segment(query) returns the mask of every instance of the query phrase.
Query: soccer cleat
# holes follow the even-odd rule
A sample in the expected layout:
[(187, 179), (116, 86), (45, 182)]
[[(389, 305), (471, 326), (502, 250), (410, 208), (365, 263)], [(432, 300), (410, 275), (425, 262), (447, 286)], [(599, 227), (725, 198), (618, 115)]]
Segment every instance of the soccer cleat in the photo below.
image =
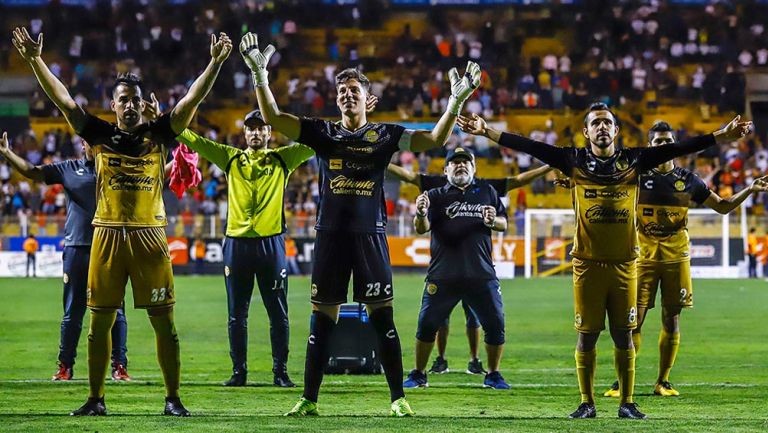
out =
[(430, 373), (441, 374), (449, 372), (448, 364), (447, 360), (440, 356), (438, 356), (434, 361), (429, 371)]
[(415, 415), (408, 402), (405, 397), (401, 397), (391, 403), (391, 407), (390, 416), (397, 417), (411, 417)]
[(618, 413), (618, 418), (639, 419), (646, 419), (646, 415), (644, 413), (640, 412), (638, 408), (636, 403), (625, 403), (619, 406)]
[(605, 397), (620, 398), (619, 382), (615, 381), (611, 386), (603, 395)]
[(664, 381), (655, 383), (654, 394), (657, 395), (666, 397), (673, 396), (678, 396), (681, 394), (672, 387), (671, 383), (667, 381)]
[(89, 397), (86, 402), (79, 408), (71, 412), (69, 416), (103, 416), (107, 415), (106, 407), (104, 401), (104, 397), (99, 398), (95, 398)]
[(486, 374), (484, 381), (483, 387), (487, 388), (491, 388), (501, 390), (507, 390), (511, 388), (506, 382), (498, 370), (490, 373)]
[(421, 387), (425, 388), (428, 387), (427, 375), (416, 369), (413, 369), (408, 375), (406, 379), (403, 383), (403, 388), (414, 388)]
[(112, 372), (111, 374), (112, 380), (119, 381), (128, 381), (132, 380), (127, 371), (126, 367), (123, 364), (115, 363), (112, 366)]
[(467, 368), (466, 373), (471, 374), (487, 374), (487, 372), (483, 367), (482, 362), (478, 359), (476, 358), (469, 361), (468, 364)]
[(274, 374), (273, 383), (275, 386), (289, 388), (297, 387), (290, 379), (287, 373)]
[(166, 397), (165, 402), (165, 406), (163, 414), (168, 416), (187, 417), (191, 415), (189, 411), (184, 407), (179, 397)]
[(230, 378), (230, 379), (223, 383), (224, 386), (231, 387), (242, 387), (246, 385), (247, 377), (247, 372), (239, 371), (235, 371)]
[(304, 397), (301, 397), (294, 407), (288, 412), (283, 415), (289, 417), (310, 416), (318, 416), (319, 414), (316, 403), (309, 400)]
[(586, 403), (581, 403), (578, 408), (574, 412), (569, 415), (569, 418), (574, 419), (579, 419), (596, 418), (596, 410), (594, 404)]
[(69, 366), (63, 363), (59, 362), (57, 371), (52, 377), (52, 381), (68, 381), (72, 379), (73, 374), (73, 370), (72, 366)]

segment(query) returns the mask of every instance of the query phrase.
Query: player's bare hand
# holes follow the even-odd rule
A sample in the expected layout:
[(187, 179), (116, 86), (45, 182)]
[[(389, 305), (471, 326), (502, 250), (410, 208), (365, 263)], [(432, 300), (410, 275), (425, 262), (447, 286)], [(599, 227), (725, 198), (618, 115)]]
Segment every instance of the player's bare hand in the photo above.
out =
[(7, 132), (3, 132), (1, 137), (0, 138), (0, 155), (4, 156), (8, 154), (10, 151), (9, 141), (7, 136)]
[(430, 205), (430, 201), (426, 193), (426, 192), (419, 195), (416, 200), (416, 212), (417, 216), (421, 217), (425, 217)]
[(211, 39), (210, 52), (212, 60), (216, 63), (219, 64), (223, 63), (228, 57), (232, 50), (232, 42), (228, 36), (224, 33), (222, 31), (219, 35), (218, 41), (215, 34), (211, 34)]
[(482, 210), (483, 222), (486, 226), (491, 227), (495, 226), (496, 210), (493, 206), (484, 206)]
[(458, 116), (457, 120), (457, 124), (462, 131), (469, 134), (481, 136), (486, 136), (487, 132), (487, 125), (485, 120), (481, 117), (474, 113), (472, 113), (467, 116)]
[(43, 35), (41, 32), (38, 36), (37, 41), (34, 41), (29, 34), (26, 28), (22, 27), (18, 27), (13, 30), (13, 35), (12, 42), (21, 55), (27, 62), (32, 62), (35, 58), (39, 58), (41, 55), (43, 43)]
[(735, 118), (722, 128), (714, 133), (715, 138), (719, 144), (729, 143), (734, 142), (749, 135), (753, 129), (753, 123), (750, 121), (741, 121), (741, 117), (737, 115)]
[(768, 191), (768, 176), (762, 176), (762, 177), (755, 179), (750, 186), (751, 191), (754, 192), (763, 192)]
[(150, 101), (144, 101), (144, 110), (142, 111), (142, 115), (146, 121), (152, 121), (157, 119), (160, 115), (160, 104), (156, 97), (154, 91), (150, 95)]
[(366, 113), (372, 113), (374, 110), (378, 102), (378, 97), (372, 94), (369, 94), (366, 100)]
[(563, 188), (568, 189), (572, 188), (571, 187), (569, 179), (570, 178), (564, 177), (560, 178), (557, 178), (552, 181), (554, 186)]
[(275, 51), (274, 45), (269, 45), (261, 52), (258, 45), (258, 38), (256, 34), (249, 32), (243, 36), (239, 45), (240, 52), (246, 64), (252, 72), (254, 76), (254, 81), (257, 86), (268, 85), (267, 70), (268, 62)]

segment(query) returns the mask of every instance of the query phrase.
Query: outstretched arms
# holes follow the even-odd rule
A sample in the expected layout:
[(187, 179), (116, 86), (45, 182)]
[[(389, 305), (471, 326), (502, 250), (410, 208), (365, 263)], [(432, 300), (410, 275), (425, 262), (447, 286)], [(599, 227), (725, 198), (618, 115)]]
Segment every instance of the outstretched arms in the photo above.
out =
[(216, 35), (211, 35), (210, 51), (211, 59), (203, 73), (194, 81), (186, 95), (179, 101), (172, 111), (170, 121), (174, 133), (178, 134), (188, 127), (199, 105), (211, 90), (223, 63), (228, 57), (232, 49), (232, 43), (228, 36), (224, 33), (220, 33), (217, 41)]
[(271, 57), (274, 53), (275, 49), (272, 45), (268, 45), (263, 51), (259, 51), (257, 35), (249, 32), (242, 37), (239, 47), (240, 52), (247, 66), (251, 70), (259, 107), (265, 122), (287, 137), (292, 140), (298, 139), (301, 131), (301, 121), (297, 116), (280, 111), (268, 83), (268, 75), (267, 66)]
[(412, 184), (420, 188), (421, 187), (419, 178), (418, 174), (397, 165), (390, 163), (387, 167), (387, 171), (392, 175), (401, 181)]
[(739, 206), (750, 195), (755, 192), (763, 192), (768, 191), (768, 176), (764, 176), (754, 180), (749, 187), (743, 189), (738, 193), (726, 199), (724, 199), (714, 192), (710, 192), (710, 194), (704, 202), (703, 204), (721, 214), (727, 214)]
[(514, 189), (524, 186), (530, 183), (534, 180), (548, 173), (554, 169), (546, 165), (535, 169), (527, 171), (518, 175), (507, 178), (506, 187), (507, 192)]
[(7, 132), (3, 132), (0, 138), (0, 156), (4, 157), (14, 169), (15, 169), (24, 176), (32, 180), (40, 182), (44, 180), (44, 173), (40, 166), (35, 166), (15, 154), (10, 148)]
[(86, 114), (82, 107), (78, 106), (63, 83), (52, 73), (41, 57), (43, 42), (43, 36), (41, 32), (36, 41), (32, 40), (26, 28), (14, 28), (12, 42), (24, 60), (30, 65), (36, 78), (46, 94), (61, 112), (75, 131), (80, 132), (85, 125), (87, 118)]

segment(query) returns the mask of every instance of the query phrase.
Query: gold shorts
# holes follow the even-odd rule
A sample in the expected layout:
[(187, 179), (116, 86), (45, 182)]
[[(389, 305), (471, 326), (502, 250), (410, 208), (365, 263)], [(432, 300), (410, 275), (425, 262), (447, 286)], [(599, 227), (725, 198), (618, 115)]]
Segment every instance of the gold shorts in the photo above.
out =
[(650, 309), (654, 308), (657, 291), (660, 285), (662, 302), (664, 306), (688, 308), (693, 307), (690, 260), (676, 263), (662, 263), (644, 262), (638, 263), (637, 271), (638, 277), (638, 296), (637, 303), (639, 307)]
[(167, 241), (163, 227), (137, 228), (127, 228), (95, 227), (90, 257), (87, 296), (88, 308), (118, 308), (123, 304), (126, 284), (129, 277), (133, 288), (134, 307), (146, 309), (171, 305), (175, 303), (172, 267)]
[(637, 293), (636, 264), (635, 260), (619, 263), (609, 263), (573, 258), (573, 280), (575, 315), (574, 327), (580, 332), (587, 333), (596, 333), (605, 329), (605, 317), (607, 313), (611, 329), (630, 330), (637, 327), (637, 311), (636, 307)]

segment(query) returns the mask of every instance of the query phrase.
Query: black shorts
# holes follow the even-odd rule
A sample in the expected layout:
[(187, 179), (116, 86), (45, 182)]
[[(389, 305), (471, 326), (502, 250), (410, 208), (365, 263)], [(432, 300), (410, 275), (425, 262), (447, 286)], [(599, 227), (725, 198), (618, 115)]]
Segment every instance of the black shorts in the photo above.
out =
[(385, 233), (360, 233), (337, 231), (318, 231), (316, 233), (311, 289), (311, 302), (317, 304), (338, 305), (346, 302), (350, 275), (354, 274), (353, 285), (353, 301), (368, 304), (390, 301), (393, 297), (391, 269), (387, 239)]

